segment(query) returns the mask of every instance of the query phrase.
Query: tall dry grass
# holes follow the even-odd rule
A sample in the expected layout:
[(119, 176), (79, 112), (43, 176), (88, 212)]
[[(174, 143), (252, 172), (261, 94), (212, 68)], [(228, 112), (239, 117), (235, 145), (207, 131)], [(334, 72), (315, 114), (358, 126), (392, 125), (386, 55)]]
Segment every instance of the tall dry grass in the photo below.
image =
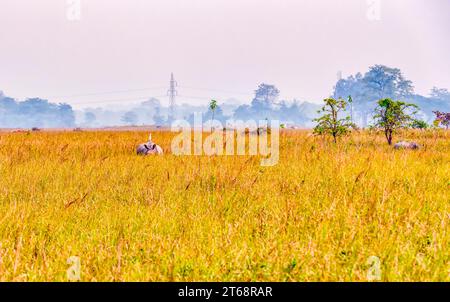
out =
[(260, 167), (258, 158), (249, 156), (179, 157), (170, 154), (171, 132), (153, 132), (153, 139), (164, 148), (167, 154), (161, 157), (139, 157), (135, 155), (135, 145), (146, 140), (148, 132), (82, 132), (0, 133), (0, 281), (65, 281), (69, 256), (79, 256), (81, 260), (81, 280), (89, 281), (366, 281), (369, 268), (367, 257), (378, 256), (381, 262), (382, 281), (450, 281), (450, 141), (448, 131), (404, 132), (400, 137), (417, 141), (424, 147), (417, 151), (396, 151), (387, 145), (381, 136), (361, 133), (345, 138), (336, 145), (321, 138), (307, 136), (307, 131), (286, 131), (281, 134), (281, 155), (279, 164), (273, 167)]

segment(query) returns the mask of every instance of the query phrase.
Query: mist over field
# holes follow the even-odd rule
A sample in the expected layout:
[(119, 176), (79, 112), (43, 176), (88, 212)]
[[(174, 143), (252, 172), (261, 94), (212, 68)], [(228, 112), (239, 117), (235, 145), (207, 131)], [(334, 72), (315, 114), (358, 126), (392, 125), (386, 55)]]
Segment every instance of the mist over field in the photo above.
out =
[[(157, 0), (153, 1), (51, 1), (4, 0), (0, 11), (2, 48), (0, 60), (0, 127), (17, 128), (44, 127), (96, 127), (130, 125), (169, 125), (174, 118), (190, 120), (194, 111), (209, 116), (208, 103), (216, 99), (219, 106), (216, 117), (220, 121), (230, 118), (278, 119), (286, 125), (310, 128), (323, 99), (330, 96), (355, 99), (355, 118), (360, 126), (367, 126), (375, 101), (382, 97), (399, 99), (420, 105), (419, 118), (432, 122), (434, 110), (449, 111), (450, 67), (449, 17), (450, 5), (446, 0), (381, 1), (347, 0), (344, 5), (335, 0), (305, 1), (282, 0), (206, 1)], [(176, 79), (174, 113), (170, 113), (169, 81), (171, 72)], [(255, 92), (261, 84), (273, 85), (276, 93), (265, 99)], [(372, 70), (377, 65), (385, 66), (385, 70)]]
[[(20, 102), (0, 92), (0, 127), (9, 128), (23, 128), (42, 127), (46, 128), (77, 127), (86, 127), (90, 128), (110, 126), (136, 126), (140, 125), (169, 126), (174, 119), (184, 119), (193, 123), (193, 113), (203, 113), (204, 120), (211, 119), (211, 113), (207, 105), (190, 105), (185, 103), (175, 106), (175, 114), (171, 116), (169, 107), (163, 105), (158, 98), (150, 97), (145, 101), (133, 105), (121, 104), (115, 108), (110, 106), (102, 107), (95, 107), (75, 110), (67, 103), (54, 104), (43, 99), (35, 98)], [(351, 96), (354, 101), (353, 115), (359, 126), (366, 127), (373, 113), (376, 101), (382, 98), (393, 98), (416, 104), (420, 109), (417, 116), (428, 123), (432, 123), (435, 117), (433, 111), (450, 111), (450, 92), (444, 88), (433, 87), (427, 97), (414, 93), (414, 84), (405, 78), (399, 69), (379, 65), (371, 66), (369, 71), (352, 75), (347, 78), (338, 80), (331, 92), (324, 92), (325, 97), (331, 96), (345, 98)], [(260, 120), (269, 119), (276, 119), (287, 125), (301, 127), (311, 127), (315, 124), (311, 121), (317, 116), (317, 111), (320, 107), (318, 100), (310, 101), (286, 100), (280, 99), (280, 92), (276, 86), (262, 83), (254, 92), (254, 98), (250, 101), (246, 100), (242, 103), (234, 99), (224, 101), (218, 105), (214, 118), (223, 123), (227, 120), (245, 120), (251, 118)]]

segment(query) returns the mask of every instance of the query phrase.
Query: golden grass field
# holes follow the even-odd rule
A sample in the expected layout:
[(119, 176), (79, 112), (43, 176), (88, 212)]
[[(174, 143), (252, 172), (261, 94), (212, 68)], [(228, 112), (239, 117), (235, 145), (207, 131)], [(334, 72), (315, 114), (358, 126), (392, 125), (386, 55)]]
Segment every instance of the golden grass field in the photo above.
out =
[(366, 281), (371, 266), (366, 260), (371, 256), (380, 257), (381, 281), (450, 281), (450, 131), (403, 132), (395, 138), (419, 141), (423, 148), (417, 151), (397, 151), (387, 145), (383, 136), (366, 133), (356, 133), (335, 144), (320, 137), (307, 137), (308, 131), (285, 131), (280, 136), (280, 161), (275, 167), (261, 167), (257, 157), (243, 156), (177, 156), (169, 154), (173, 132), (153, 131), (153, 140), (162, 146), (166, 152), (165, 156), (139, 157), (135, 155), (135, 145), (146, 141), (149, 132), (135, 131), (113, 131), (0, 133), (0, 281), (67, 281), (67, 259), (73, 255), (81, 258), (81, 281)]

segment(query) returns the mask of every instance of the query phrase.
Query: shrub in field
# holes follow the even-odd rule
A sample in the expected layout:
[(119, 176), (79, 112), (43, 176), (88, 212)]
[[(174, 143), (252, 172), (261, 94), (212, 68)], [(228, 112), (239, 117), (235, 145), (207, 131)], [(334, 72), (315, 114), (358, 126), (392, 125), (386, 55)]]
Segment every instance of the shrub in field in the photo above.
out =
[(432, 112), (436, 115), (436, 119), (434, 123), (437, 127), (441, 125), (445, 127), (448, 129), (450, 125), (450, 113), (446, 113), (437, 111)]
[(314, 129), (314, 133), (321, 135), (328, 134), (332, 136), (335, 143), (337, 142), (337, 138), (348, 133), (353, 129), (356, 129), (356, 125), (352, 122), (350, 116), (344, 118), (340, 118), (339, 115), (340, 112), (345, 111), (347, 104), (346, 100), (340, 99), (336, 100), (332, 98), (324, 99), (325, 104), (322, 109), (317, 112), (320, 114), (324, 114), (319, 118), (312, 120), (318, 123)]
[(374, 119), (375, 123), (373, 127), (377, 129), (381, 129), (383, 131), (389, 145), (393, 144), (392, 143), (393, 134), (399, 129), (404, 128), (409, 128), (415, 120), (412, 116), (416, 113), (417, 106), (413, 104), (406, 103), (401, 101), (396, 101), (389, 99), (382, 99), (377, 102), (377, 106), (375, 112)]
[(425, 121), (419, 120), (414, 120), (411, 124), (411, 128), (416, 129), (425, 129), (429, 128), (429, 126)]

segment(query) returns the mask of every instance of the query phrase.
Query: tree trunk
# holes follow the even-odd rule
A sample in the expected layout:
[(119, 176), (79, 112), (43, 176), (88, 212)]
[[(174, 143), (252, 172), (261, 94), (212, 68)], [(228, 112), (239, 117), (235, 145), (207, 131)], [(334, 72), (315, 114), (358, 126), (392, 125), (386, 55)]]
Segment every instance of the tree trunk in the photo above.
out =
[(211, 132), (213, 132), (213, 128), (214, 114), (214, 110), (212, 110), (212, 114), (211, 125)]
[(386, 134), (386, 137), (389, 145), (392, 145), (392, 131), (388, 130)]
[(385, 131), (385, 136), (389, 145), (393, 144), (392, 143), (392, 131), (391, 131), (387, 129)]

